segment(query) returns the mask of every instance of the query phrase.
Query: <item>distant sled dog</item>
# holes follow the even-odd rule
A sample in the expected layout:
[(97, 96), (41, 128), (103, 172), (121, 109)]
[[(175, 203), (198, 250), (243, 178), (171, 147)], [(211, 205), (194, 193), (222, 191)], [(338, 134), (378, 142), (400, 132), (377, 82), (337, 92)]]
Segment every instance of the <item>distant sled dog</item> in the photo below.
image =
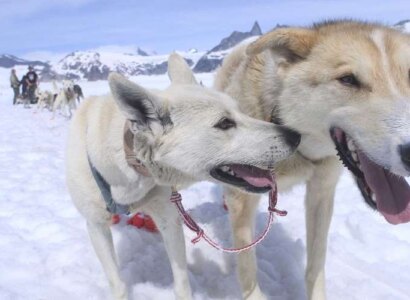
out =
[(79, 104), (82, 101), (80, 100), (85, 98), (84, 97), (82, 89), (80, 85), (78, 84), (74, 84), (73, 87), (74, 92), (77, 100)]
[(35, 94), (35, 95), (37, 99), (37, 111), (40, 110), (42, 111), (45, 107), (46, 108), (51, 111), (52, 110), (55, 99), (57, 96), (57, 94), (55, 94), (50, 91), (46, 90), (42, 90), (39, 88), (37, 88)]
[[(111, 214), (102, 194), (103, 189), (98, 184), (106, 186), (114, 201), (113, 205), (118, 208), (129, 206), (130, 211), (144, 211), (152, 216), (163, 238), (174, 278), (174, 291), (177, 299), (192, 299), (187, 270), (184, 237), (178, 212), (170, 201), (171, 186), (185, 186), (199, 180), (212, 180), (239, 187), (253, 193), (266, 192), (270, 187), (260, 183), (272, 179), (269, 171), (277, 162), (289, 156), (295, 150), (301, 135), (284, 127), (251, 118), (241, 113), (235, 101), (224, 94), (203, 87), (197, 83), (189, 67), (181, 56), (174, 54), (169, 57), (169, 75), (172, 85), (162, 92), (151, 92), (115, 73), (109, 75), (110, 95), (90, 98), (83, 102), (75, 114), (70, 127), (66, 165), (67, 185), (74, 204), (87, 221), (87, 227), (93, 246), (108, 279), (115, 299), (127, 299), (127, 287), (121, 280), (115, 255), (110, 227)], [(133, 162), (137, 162), (146, 170), (139, 173), (127, 163), (125, 148), (132, 148)], [(127, 142), (126, 135), (131, 137)]]
[[(410, 218), (410, 188), (403, 176), (410, 175), (410, 36), (382, 25), (346, 21), (323, 22), (308, 28), (280, 28), (265, 34), (248, 46), (241, 46), (226, 57), (216, 77), (215, 84), (216, 89), (227, 93), (235, 99), (243, 112), (255, 118), (289, 126), (302, 134), (301, 143), (296, 153), (289, 158), (278, 163), (275, 169), (280, 191), (286, 190), (298, 183), (306, 183), (307, 266), (305, 280), (309, 299), (325, 299), (325, 263), (328, 231), (332, 215), (334, 194), (341, 167), (337, 154), (352, 173), (367, 204), (381, 213), (388, 222), (395, 224), (408, 222)], [(250, 242), (258, 197), (243, 193), (240, 189), (227, 188), (225, 194), (229, 212), (235, 212), (231, 217), (236, 246), (241, 246)], [(244, 299), (266, 299), (259, 288), (256, 278), (256, 263), (253, 251), (240, 253), (238, 263), (239, 276)]]
[(62, 87), (59, 91), (55, 82), (53, 82), (54, 89), (58, 91), (53, 104), (52, 113), (53, 113), (52, 118), (54, 118), (57, 110), (59, 110), (65, 117), (70, 118), (72, 117), (72, 111), (76, 109), (77, 105), (76, 102), (77, 96), (74, 90), (74, 83), (70, 80), (63, 80)]

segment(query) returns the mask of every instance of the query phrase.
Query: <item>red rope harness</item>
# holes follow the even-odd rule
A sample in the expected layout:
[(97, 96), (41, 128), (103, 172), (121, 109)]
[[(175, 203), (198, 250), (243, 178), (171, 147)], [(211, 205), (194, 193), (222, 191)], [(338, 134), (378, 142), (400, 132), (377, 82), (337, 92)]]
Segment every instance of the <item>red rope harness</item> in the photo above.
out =
[(182, 197), (180, 193), (173, 189), (170, 201), (176, 205), (177, 209), (185, 224), (189, 229), (197, 234), (195, 238), (190, 241), (195, 244), (203, 238), (207, 243), (216, 249), (224, 252), (231, 253), (238, 253), (250, 249), (258, 244), (266, 237), (273, 222), (274, 214), (281, 216), (286, 216), (288, 212), (279, 210), (275, 207), (277, 202), (276, 186), (273, 186), (269, 196), (269, 205), (268, 209), (269, 213), (268, 223), (267, 223), (266, 227), (259, 237), (251, 243), (243, 247), (237, 248), (225, 248), (219, 245), (208, 236), (204, 231), (191, 217), (186, 211), (183, 206), (182, 201)]

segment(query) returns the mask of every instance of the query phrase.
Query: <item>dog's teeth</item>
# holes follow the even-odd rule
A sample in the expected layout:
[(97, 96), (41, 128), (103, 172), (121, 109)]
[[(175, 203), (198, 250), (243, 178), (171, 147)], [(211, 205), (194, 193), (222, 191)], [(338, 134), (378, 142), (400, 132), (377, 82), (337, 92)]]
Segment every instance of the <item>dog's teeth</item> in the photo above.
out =
[(347, 142), (347, 145), (350, 151), (354, 151), (355, 150), (355, 146), (353, 140), (349, 139)]
[(232, 176), (235, 176), (235, 174), (232, 169), (228, 166), (222, 166), (220, 169), (224, 172)]
[(355, 152), (357, 151), (351, 151), (351, 155), (354, 161), (357, 163), (359, 162), (357, 153)]
[(221, 169), (223, 172), (229, 172), (230, 168), (227, 166), (222, 166)]
[(373, 192), (371, 195), (372, 200), (375, 202), (376, 202), (376, 196)]

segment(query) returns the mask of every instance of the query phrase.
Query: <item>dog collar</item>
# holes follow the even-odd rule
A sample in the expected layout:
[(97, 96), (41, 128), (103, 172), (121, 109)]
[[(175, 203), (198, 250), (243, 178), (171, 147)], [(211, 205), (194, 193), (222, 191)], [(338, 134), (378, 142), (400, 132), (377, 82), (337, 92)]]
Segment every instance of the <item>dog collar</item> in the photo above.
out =
[(137, 173), (145, 177), (151, 177), (150, 173), (144, 164), (138, 159), (137, 158), (134, 151), (134, 135), (131, 131), (130, 127), (131, 123), (128, 119), (125, 123), (124, 128), (124, 139), (123, 145), (125, 154), (125, 158), (129, 166), (133, 168)]

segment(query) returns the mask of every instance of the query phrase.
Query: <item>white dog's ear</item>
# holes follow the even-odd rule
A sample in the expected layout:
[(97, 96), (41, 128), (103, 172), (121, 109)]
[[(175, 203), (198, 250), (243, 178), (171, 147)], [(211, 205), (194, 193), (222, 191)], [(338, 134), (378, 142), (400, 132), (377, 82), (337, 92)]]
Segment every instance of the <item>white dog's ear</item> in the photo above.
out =
[(181, 84), (198, 84), (191, 69), (183, 57), (174, 52), (169, 56), (168, 63), (168, 75), (172, 83)]
[(251, 56), (256, 55), (267, 49), (271, 49), (276, 54), (285, 58), (289, 62), (296, 61), (307, 57), (317, 40), (317, 33), (314, 29), (298, 28), (280, 28), (265, 34), (249, 45), (246, 50), (247, 54)]
[(152, 94), (142, 87), (130, 81), (118, 73), (111, 73), (108, 78), (110, 88), (116, 102), (127, 119), (135, 123), (141, 129), (148, 129), (151, 122), (160, 121), (161, 101), (159, 98)]

